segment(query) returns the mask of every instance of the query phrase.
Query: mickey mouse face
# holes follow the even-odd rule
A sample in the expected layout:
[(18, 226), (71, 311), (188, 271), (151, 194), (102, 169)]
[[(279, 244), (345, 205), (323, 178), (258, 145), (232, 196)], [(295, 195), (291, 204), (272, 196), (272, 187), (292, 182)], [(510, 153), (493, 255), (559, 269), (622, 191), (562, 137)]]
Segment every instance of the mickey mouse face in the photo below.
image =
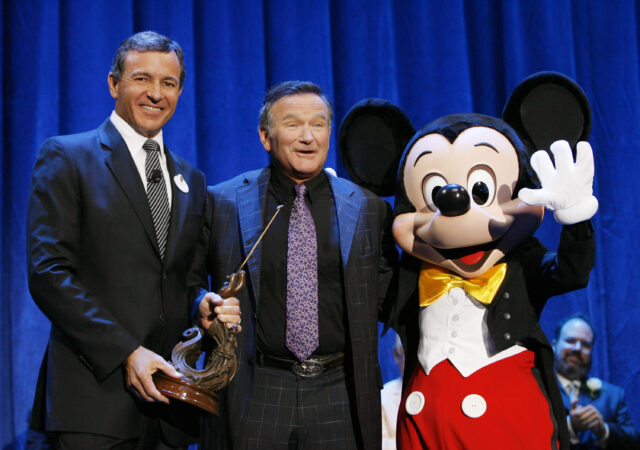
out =
[(566, 76), (550, 72), (542, 72), (529, 77), (516, 86), (505, 106), (501, 119), (474, 113), (454, 114), (438, 118), (416, 132), (410, 120), (399, 107), (382, 99), (366, 99), (353, 106), (343, 121), (339, 135), (339, 148), (344, 167), (355, 182), (382, 196), (395, 196), (393, 235), (405, 253), (455, 272), (464, 277), (472, 277), (482, 274), (535, 232), (542, 219), (544, 208), (528, 206), (516, 197), (521, 187), (534, 187), (529, 158), (537, 149), (546, 149), (557, 140), (567, 140), (573, 148), (578, 141), (588, 140), (591, 118), (588, 100), (578, 85)]
[(474, 276), (483, 272), (504, 256), (507, 249), (501, 244), (504, 237), (510, 242), (515, 242), (514, 224), (518, 224), (518, 234), (523, 238), (529, 235), (538, 225), (542, 217), (542, 207), (529, 208), (517, 199), (512, 199), (519, 172), (519, 165), (516, 150), (510, 141), (500, 132), (489, 127), (475, 126), (462, 131), (453, 141), (439, 133), (430, 133), (418, 139), (408, 151), (404, 163), (403, 181), (406, 194), (416, 211), (398, 215), (394, 221), (393, 234), (402, 250), (416, 257), (456, 272), (463, 276)]
[[(511, 199), (513, 191), (518, 175), (518, 162), (515, 149), (505, 137), (497, 131), (486, 127), (473, 127), (462, 132), (452, 144), (441, 134), (430, 134), (419, 139), (412, 148), (407, 156), (403, 182), (409, 199), (418, 212), (437, 214), (446, 222), (452, 222), (454, 217), (462, 215), (468, 218), (481, 210), (494, 216), (500, 216), (501, 210), (499, 205)], [(469, 237), (461, 237), (463, 241), (468, 241)], [(461, 245), (455, 242), (453, 246)]]

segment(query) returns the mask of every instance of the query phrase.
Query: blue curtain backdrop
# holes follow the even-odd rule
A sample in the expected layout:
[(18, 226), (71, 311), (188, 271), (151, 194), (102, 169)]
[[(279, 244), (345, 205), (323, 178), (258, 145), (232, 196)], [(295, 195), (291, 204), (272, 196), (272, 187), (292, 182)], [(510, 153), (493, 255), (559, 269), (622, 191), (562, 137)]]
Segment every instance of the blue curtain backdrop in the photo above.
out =
[[(176, 114), (165, 129), (165, 141), (176, 152), (201, 168), (212, 185), (246, 170), (262, 167), (268, 160), (256, 134), (257, 113), (266, 88), (285, 79), (309, 79), (319, 83), (334, 100), (336, 121), (327, 165), (344, 174), (337, 157), (335, 141), (339, 124), (351, 105), (365, 97), (381, 97), (399, 104), (418, 127), (443, 114), (474, 111), (498, 116), (509, 93), (518, 82), (531, 73), (542, 70), (561, 71), (578, 81), (591, 101), (594, 120), (592, 138), (596, 164), (595, 191), (601, 206), (596, 218), (597, 263), (588, 288), (550, 301), (542, 317), (543, 329), (552, 334), (557, 319), (579, 310), (592, 317), (598, 334), (593, 374), (625, 387), (635, 424), (640, 424), (640, 353), (637, 348), (640, 325), (639, 263), (640, 165), (640, 85), (638, 52), (640, 7), (634, 0), (536, 0), (449, 0), (435, 1), (291, 0), (166, 1), (152, 0), (4, 0), (0, 12), (2, 30), (0, 112), (1, 233), (0, 288), (0, 383), (3, 400), (0, 404), (0, 447), (21, 448), (39, 365), (46, 345), (49, 323), (29, 297), (25, 269), (25, 216), (31, 169), (39, 147), (46, 137), (96, 128), (110, 113), (114, 105), (107, 89), (107, 76), (113, 53), (123, 39), (134, 32), (152, 29), (175, 38), (184, 47), (187, 77)], [(549, 246), (556, 246), (559, 230), (549, 214), (537, 235)], [(386, 336), (381, 347), (385, 381), (396, 376)]]

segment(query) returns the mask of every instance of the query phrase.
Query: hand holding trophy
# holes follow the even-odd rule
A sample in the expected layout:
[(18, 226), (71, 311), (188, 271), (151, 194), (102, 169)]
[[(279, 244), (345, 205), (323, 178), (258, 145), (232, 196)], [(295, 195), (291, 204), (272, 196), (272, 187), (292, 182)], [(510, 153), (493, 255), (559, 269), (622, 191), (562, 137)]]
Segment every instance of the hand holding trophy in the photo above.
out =
[[(171, 357), (171, 362), (178, 372), (182, 374), (182, 379), (173, 378), (160, 371), (154, 372), (153, 379), (158, 390), (165, 396), (185, 402), (202, 409), (213, 414), (217, 414), (218, 408), (216, 391), (226, 386), (234, 377), (237, 367), (237, 361), (235, 352), (236, 344), (237, 324), (229, 328), (215, 318), (208, 329), (204, 330), (198, 325), (189, 328), (183, 332), (182, 340), (175, 345)], [(279, 206), (246, 258), (235, 272), (227, 276), (227, 280), (217, 294), (224, 299), (236, 296), (244, 288), (246, 275), (242, 269), (263, 238), (282, 206)], [(202, 354), (206, 352), (207, 356), (202, 369), (197, 369), (196, 365)], [(195, 317), (195, 323), (200, 324), (199, 317)]]

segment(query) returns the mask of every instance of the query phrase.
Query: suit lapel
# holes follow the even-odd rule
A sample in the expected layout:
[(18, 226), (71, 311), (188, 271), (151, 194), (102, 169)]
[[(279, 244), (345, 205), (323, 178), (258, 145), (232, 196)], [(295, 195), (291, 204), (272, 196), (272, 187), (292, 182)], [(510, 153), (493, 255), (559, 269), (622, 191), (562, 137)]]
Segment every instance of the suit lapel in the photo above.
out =
[[(589, 391), (586, 387), (584, 381), (580, 387), (578, 395), (578, 404), (583, 406), (593, 402), (593, 400), (590, 396)], [(569, 395), (568, 395), (560, 382), (557, 382), (562, 396), (563, 404), (569, 412), (571, 405), (571, 401)]]
[(178, 189), (174, 180), (175, 175), (182, 174), (187, 185), (190, 186), (190, 179), (188, 174), (178, 161), (174, 160), (172, 155), (165, 146), (165, 154), (167, 162), (167, 166), (169, 175), (169, 182), (172, 192), (171, 210), (169, 230), (167, 238), (167, 248), (165, 257), (165, 261), (169, 261), (175, 251), (179, 238), (179, 231), (183, 229), (186, 216), (188, 201), (188, 193), (185, 193)]
[[(267, 187), (270, 176), (270, 170), (266, 167), (255, 176), (247, 176), (244, 181), (244, 184), (236, 189), (236, 199), (238, 207), (238, 215), (243, 248), (243, 252), (244, 258), (248, 254), (258, 238), (263, 229), (263, 211), (266, 204), (266, 197)], [(249, 279), (251, 283), (251, 287), (256, 299), (259, 299), (261, 247), (260, 244), (249, 259), (245, 268), (249, 275)]]
[(566, 410), (569, 411), (571, 406), (569, 395), (568, 395), (560, 382), (558, 382), (559, 389), (562, 396), (563, 404)]
[(159, 257), (159, 252), (152, 217), (144, 187), (137, 169), (125, 142), (113, 124), (108, 119), (99, 127), (98, 131), (102, 146), (111, 150), (107, 155), (105, 162), (123, 191), (141, 222), (150, 241)]
[(328, 176), (329, 181), (334, 195), (339, 232), (340, 249), (343, 267), (347, 265), (361, 206), (360, 196), (356, 194), (356, 192), (351, 185), (336, 177)]
[(589, 389), (586, 387), (586, 383), (583, 381), (580, 388), (579, 395), (579, 404), (582, 405), (592, 404), (595, 400), (591, 397)]

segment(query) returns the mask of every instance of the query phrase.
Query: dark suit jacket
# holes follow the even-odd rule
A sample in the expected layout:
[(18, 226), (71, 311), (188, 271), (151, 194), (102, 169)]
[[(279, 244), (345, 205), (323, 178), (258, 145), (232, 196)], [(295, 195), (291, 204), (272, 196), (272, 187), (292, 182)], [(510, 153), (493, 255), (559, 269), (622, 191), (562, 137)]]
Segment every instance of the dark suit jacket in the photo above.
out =
[[(79, 134), (50, 138), (43, 144), (34, 167), (28, 211), (27, 250), (29, 286), (34, 300), (52, 322), (51, 334), (40, 377), (34, 407), (34, 422), (48, 430), (86, 432), (125, 438), (140, 436), (143, 414), (164, 414), (167, 407), (137, 403), (125, 387), (122, 364), (128, 355), (141, 345), (167, 358), (189, 322), (191, 306), (187, 292), (187, 278), (204, 218), (206, 203), (206, 182), (203, 174), (185, 161), (165, 149), (172, 190), (171, 218), (164, 262), (160, 257), (150, 210), (142, 182), (126, 144), (112, 123), (107, 119), (98, 129)], [(181, 173), (190, 189), (187, 194), (178, 189), (172, 177)]]
[[(542, 310), (549, 297), (587, 286), (595, 258), (595, 246), (590, 221), (563, 227), (557, 252), (548, 251), (536, 238), (530, 238), (508, 254), (501, 262), (507, 262), (506, 276), (488, 309), (487, 322), (489, 332), (498, 352), (519, 343), (535, 353), (535, 368), (534, 372), (550, 402), (557, 427), (562, 450), (568, 448), (569, 436), (561, 398), (553, 368), (553, 350), (538, 322)], [(416, 258), (406, 257), (401, 263), (398, 300), (392, 313), (392, 323), (401, 336), (405, 350), (406, 363), (404, 373), (406, 382), (417, 362), (420, 331), (418, 324), (419, 308), (417, 292), (420, 263)]]
[[(602, 382), (602, 389), (592, 396), (583, 382), (579, 396), (578, 405), (585, 406), (591, 404), (599, 411), (609, 428), (610, 434), (605, 448), (619, 450), (630, 450), (640, 448), (640, 435), (634, 425), (625, 401), (624, 389), (606, 382)], [(601, 448), (594, 445), (599, 439), (588, 429), (587, 431), (576, 432), (579, 443), (570, 447), (576, 450), (595, 450)], [(564, 390), (560, 387), (565, 408), (569, 410), (571, 405), (570, 399)]]
[[(349, 386), (354, 399), (364, 447), (368, 449), (380, 448), (381, 442), (380, 402), (381, 376), (377, 358), (377, 323), (380, 309), (392, 275), (392, 265), (396, 257), (396, 252), (390, 232), (390, 207), (382, 199), (346, 180), (328, 176), (336, 207), (348, 323), (348, 346), (346, 367)], [(211, 239), (203, 246), (212, 287), (216, 291), (223, 284), (227, 275), (233, 272), (248, 253), (263, 229), (263, 214), (270, 175), (270, 168), (246, 173), (209, 189), (210, 210), (207, 214)], [(217, 434), (215, 438), (223, 448), (230, 445), (225, 434), (231, 433), (231, 439), (240, 433), (250, 397), (256, 349), (256, 313), (260, 300), (260, 260), (269, 256), (262, 255), (259, 246), (247, 263), (247, 287), (239, 295), (243, 318), (243, 331), (238, 337), (238, 370), (233, 382), (221, 393), (222, 413), (212, 431)]]

